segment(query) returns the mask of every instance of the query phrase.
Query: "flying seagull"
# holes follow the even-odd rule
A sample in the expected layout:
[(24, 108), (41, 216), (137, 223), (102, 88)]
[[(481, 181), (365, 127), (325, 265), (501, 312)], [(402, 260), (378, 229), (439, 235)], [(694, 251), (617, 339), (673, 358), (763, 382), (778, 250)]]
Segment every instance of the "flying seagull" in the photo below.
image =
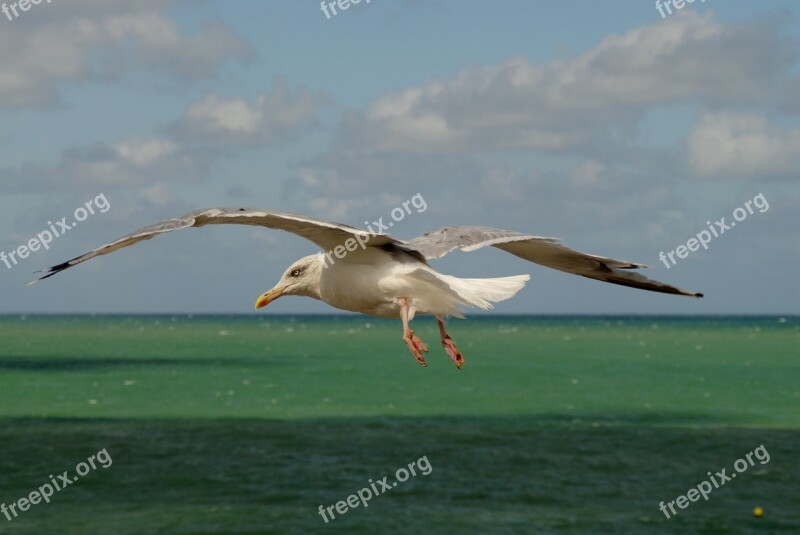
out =
[(468, 252), (491, 245), (523, 259), (565, 272), (616, 284), (658, 292), (699, 297), (703, 295), (650, 279), (629, 270), (647, 267), (642, 264), (602, 257), (576, 251), (559, 244), (557, 239), (486, 227), (470, 226), (445, 227), (407, 241), (341, 224), (292, 213), (249, 208), (213, 208), (194, 211), (178, 218), (168, 219), (141, 229), (66, 262), (50, 267), (42, 277), (31, 284), (50, 277), (80, 263), (171, 231), (214, 224), (237, 224), (259, 226), (287, 231), (307, 239), (327, 252), (303, 257), (292, 264), (273, 288), (258, 297), (255, 306), (258, 310), (283, 295), (296, 295), (316, 298), (338, 309), (403, 320), (403, 341), (420, 365), (427, 366), (423, 354), (429, 349), (414, 333), (409, 324), (416, 314), (430, 314), (436, 318), (443, 348), (459, 369), (465, 359), (446, 331), (444, 318), (448, 316), (463, 318), (461, 307), (492, 308), (492, 304), (513, 297), (529, 279), (529, 275), (476, 279), (460, 278), (440, 273), (431, 267), (427, 261), (437, 259), (456, 249)]

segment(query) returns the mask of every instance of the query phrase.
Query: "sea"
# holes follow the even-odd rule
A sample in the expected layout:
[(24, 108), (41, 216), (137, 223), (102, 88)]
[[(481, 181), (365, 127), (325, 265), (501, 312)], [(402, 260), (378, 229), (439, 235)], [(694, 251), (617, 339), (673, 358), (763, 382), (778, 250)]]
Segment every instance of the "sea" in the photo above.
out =
[(423, 533), (800, 533), (800, 316), (476, 316), (450, 322), (447, 329), (467, 360), (460, 371), (443, 352), (434, 320), (420, 316), (412, 322), (416, 333), (429, 347), (424, 368), (406, 350), (400, 322), (353, 315), (297, 316), (171, 315), (0, 315), (0, 494), (0, 534), (108, 534)]

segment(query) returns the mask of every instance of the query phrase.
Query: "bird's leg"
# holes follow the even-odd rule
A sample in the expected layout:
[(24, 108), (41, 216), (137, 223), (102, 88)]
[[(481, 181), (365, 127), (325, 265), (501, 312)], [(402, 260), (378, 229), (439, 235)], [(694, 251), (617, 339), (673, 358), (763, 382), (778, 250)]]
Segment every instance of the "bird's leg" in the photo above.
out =
[(437, 315), (436, 317), (441, 337), (441, 341), (442, 345), (449, 356), (454, 362), (459, 369), (461, 369), (464, 362), (464, 358), (462, 354), (455, 345), (453, 341), (446, 331), (444, 322), (441, 316)]
[(416, 336), (409, 326), (409, 310), (408, 299), (404, 297), (396, 299), (401, 308), (401, 317), (403, 324), (403, 339), (414, 357), (423, 366), (428, 366), (422, 354), (422, 351), (428, 352), (428, 347)]

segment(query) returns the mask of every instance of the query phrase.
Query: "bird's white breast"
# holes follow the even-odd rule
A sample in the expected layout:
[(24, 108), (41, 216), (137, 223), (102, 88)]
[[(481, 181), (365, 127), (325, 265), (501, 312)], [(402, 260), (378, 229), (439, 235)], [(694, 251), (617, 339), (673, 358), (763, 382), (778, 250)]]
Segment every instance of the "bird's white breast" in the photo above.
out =
[(411, 289), (408, 282), (400, 275), (408, 269), (407, 265), (396, 261), (387, 253), (375, 248), (350, 252), (344, 259), (333, 257), (334, 262), (322, 268), (320, 279), (320, 295), (323, 301), (336, 308), (386, 317), (399, 317), (399, 308), (395, 302), (395, 297), (408, 293)]

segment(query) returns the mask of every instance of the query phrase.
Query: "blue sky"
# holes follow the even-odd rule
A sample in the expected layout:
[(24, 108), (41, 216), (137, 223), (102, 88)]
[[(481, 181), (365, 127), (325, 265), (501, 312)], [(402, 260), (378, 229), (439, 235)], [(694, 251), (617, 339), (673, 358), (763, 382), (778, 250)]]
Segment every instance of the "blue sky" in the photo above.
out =
[[(249, 206), (294, 211), (355, 225), (386, 216), (400, 203), (420, 193), (429, 208), (398, 223), (391, 232), (402, 239), (451, 224), (487, 225), (554, 237), (581, 251), (650, 264), (647, 276), (707, 294), (703, 301), (638, 291), (555, 272), (494, 250), (452, 254), (434, 265), (445, 272), (471, 277), (531, 274), (533, 279), (514, 300), (497, 305), (501, 313), (800, 313), (798, 210), (800, 206), (800, 89), (798, 8), (789, 1), (695, 1), (663, 19), (652, 2), (574, 2), (365, 0), (328, 19), (315, 1), (189, 1), (58, 0), (35, 5), (12, 20), (0, 14), (0, 184), (0, 251), (7, 254), (102, 193), (111, 205), (10, 268), (0, 262), (1, 313), (90, 312), (175, 312), (252, 313), (253, 298), (274, 284), (291, 261), (316, 251), (314, 245), (287, 233), (246, 227), (192, 229), (164, 236), (95, 260), (28, 288), (34, 271), (64, 261), (140, 227), (202, 207)], [(668, 268), (658, 258), (692, 238), (760, 194), (769, 204)], [(330, 312), (326, 304), (286, 297), (259, 313)]]

